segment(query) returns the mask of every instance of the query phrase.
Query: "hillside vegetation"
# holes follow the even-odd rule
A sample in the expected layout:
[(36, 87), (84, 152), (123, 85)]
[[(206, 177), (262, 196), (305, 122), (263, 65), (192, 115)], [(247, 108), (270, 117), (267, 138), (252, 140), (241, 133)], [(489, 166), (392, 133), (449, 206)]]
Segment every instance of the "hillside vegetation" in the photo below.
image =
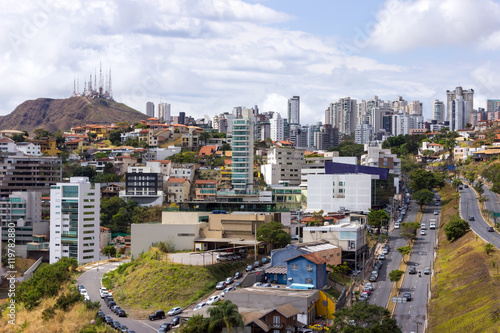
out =
[(485, 242), (479, 238), (471, 231), (460, 238), (451, 242), (447, 241), (443, 229), (444, 223), (449, 221), (449, 217), (458, 213), (458, 193), (448, 185), (440, 192), (443, 202), (439, 232), (439, 249), (435, 264), (435, 274), (432, 279), (432, 293), (429, 308), (429, 326), (430, 332), (498, 332), (500, 328), (500, 288), (500, 276), (498, 266), (500, 262), (500, 254), (498, 250), (488, 255), (485, 250)]
[(102, 99), (88, 99), (84, 97), (73, 97), (65, 99), (57, 99), (41, 98), (34, 100), (28, 100), (20, 104), (13, 112), (6, 116), (0, 117), (0, 129), (14, 129), (24, 131), (28, 131), (30, 135), (35, 128), (43, 128), (50, 132), (63, 131), (68, 130), (73, 127), (89, 124), (108, 124), (126, 121), (132, 124), (148, 117), (144, 114), (118, 102)]
[(145, 317), (151, 310), (162, 309), (168, 309), (174, 306), (184, 307), (213, 292), (217, 283), (229, 276), (233, 275), (235, 271), (243, 269), (245, 263), (228, 263), (205, 267), (175, 264), (156, 258), (162, 258), (158, 248), (151, 248), (150, 252), (144, 254), (129, 263), (122, 265), (117, 269), (106, 274), (103, 278), (103, 286), (113, 290), (118, 303), (130, 309), (133, 314), (139, 317)]

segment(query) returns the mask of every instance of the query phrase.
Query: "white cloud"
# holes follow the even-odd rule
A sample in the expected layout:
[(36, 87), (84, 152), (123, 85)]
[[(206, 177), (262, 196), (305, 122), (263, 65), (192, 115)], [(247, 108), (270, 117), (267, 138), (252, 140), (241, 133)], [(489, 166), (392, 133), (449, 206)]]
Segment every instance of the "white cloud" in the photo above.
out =
[(377, 15), (373, 30), (369, 33), (368, 44), (376, 46), (385, 51), (392, 52), (406, 51), (417, 48), (475, 43), (479, 39), (487, 36), (500, 29), (500, 5), (492, 0), (444, 0), (440, 1), (424, 0), (405, 1), (401, 0), (388, 0), (383, 8)]

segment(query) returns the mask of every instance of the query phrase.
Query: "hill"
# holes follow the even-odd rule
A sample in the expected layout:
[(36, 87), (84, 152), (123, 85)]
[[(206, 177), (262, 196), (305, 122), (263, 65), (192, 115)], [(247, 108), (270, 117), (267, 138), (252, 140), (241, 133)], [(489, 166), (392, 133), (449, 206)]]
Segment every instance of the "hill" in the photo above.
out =
[(11, 114), (0, 117), (0, 130), (5, 129), (13, 129), (25, 131), (31, 134), (34, 129), (39, 128), (43, 128), (51, 132), (59, 130), (65, 131), (73, 127), (89, 124), (108, 124), (126, 121), (133, 123), (149, 118), (146, 115), (123, 104), (114, 101), (103, 99), (88, 99), (84, 97), (72, 97), (65, 99), (57, 99), (41, 98), (34, 100), (28, 100), (19, 105)]

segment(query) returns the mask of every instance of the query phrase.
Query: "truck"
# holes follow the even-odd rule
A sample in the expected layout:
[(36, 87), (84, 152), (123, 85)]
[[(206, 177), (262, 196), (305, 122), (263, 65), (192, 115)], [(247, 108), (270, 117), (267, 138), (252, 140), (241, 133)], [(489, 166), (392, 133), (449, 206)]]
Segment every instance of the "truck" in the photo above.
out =
[(429, 229), (435, 229), (436, 227), (436, 219), (430, 219), (429, 224)]

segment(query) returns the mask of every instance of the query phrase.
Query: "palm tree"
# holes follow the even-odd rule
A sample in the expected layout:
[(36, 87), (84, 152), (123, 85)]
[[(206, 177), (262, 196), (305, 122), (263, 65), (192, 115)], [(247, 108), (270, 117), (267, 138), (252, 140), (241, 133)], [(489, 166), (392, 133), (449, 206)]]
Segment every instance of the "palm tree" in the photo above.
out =
[(216, 303), (216, 305), (208, 309), (208, 312), (210, 316), (210, 322), (208, 328), (208, 332), (221, 332), (223, 328), (227, 328), (229, 332), (234, 327), (239, 327), (244, 328), (244, 323), (242, 317), (238, 311), (238, 306), (230, 301), (221, 301), (223, 302)]
[(204, 318), (202, 314), (196, 314), (187, 321), (180, 329), (180, 333), (205, 333), (207, 330), (209, 322), (208, 318)]

